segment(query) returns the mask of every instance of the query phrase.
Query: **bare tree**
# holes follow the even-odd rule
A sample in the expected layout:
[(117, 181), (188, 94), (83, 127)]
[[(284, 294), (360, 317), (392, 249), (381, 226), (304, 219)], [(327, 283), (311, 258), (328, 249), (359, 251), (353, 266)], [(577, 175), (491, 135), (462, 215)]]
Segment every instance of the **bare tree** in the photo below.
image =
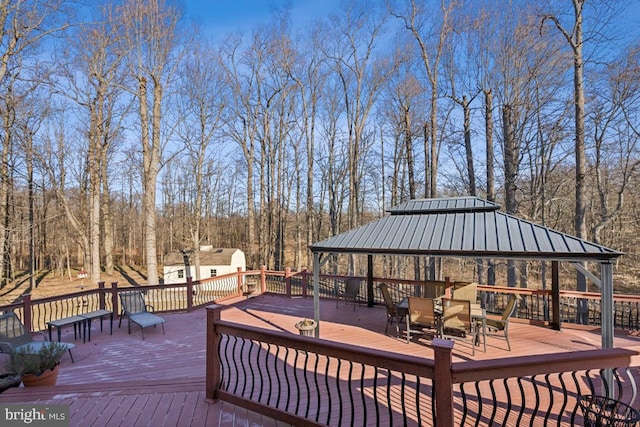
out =
[(594, 104), (589, 120), (593, 127), (594, 156), (593, 163), (596, 196), (589, 199), (599, 202), (594, 206), (593, 241), (603, 245), (602, 233), (606, 226), (622, 213), (629, 183), (637, 174), (640, 163), (638, 152), (640, 141), (640, 133), (636, 126), (639, 110), (637, 106), (640, 99), (640, 85), (637, 78), (640, 68), (640, 50), (637, 46), (622, 54), (622, 58), (611, 62), (598, 82), (591, 97)]
[(146, 264), (149, 284), (159, 284), (156, 233), (156, 195), (157, 179), (162, 160), (165, 142), (162, 135), (163, 117), (163, 105), (165, 90), (172, 80), (178, 62), (178, 22), (180, 14), (177, 8), (167, 5), (164, 0), (127, 0), (118, 10), (122, 26), (124, 48), (128, 53), (128, 63), (131, 76), (137, 84), (137, 88), (131, 88), (137, 99), (139, 108), (138, 113), (140, 129), (140, 140), (142, 147), (142, 172), (144, 231)]
[[(564, 14), (564, 7), (566, 3), (545, 5), (541, 23), (543, 27), (548, 21), (560, 33), (570, 50), (573, 64), (573, 90), (575, 151), (575, 205), (574, 228), (577, 237), (587, 239), (587, 233), (587, 167), (585, 137), (585, 124), (586, 110), (584, 73), (585, 67), (584, 49), (585, 45), (584, 33), (585, 7), (592, 6), (593, 12), (597, 12), (597, 19), (591, 19), (588, 34), (601, 36), (606, 33), (606, 27), (610, 22), (614, 10), (608, 2), (588, 2), (584, 0), (571, 0), (572, 13)], [(577, 313), (579, 324), (588, 322), (588, 312), (587, 301), (583, 299), (579, 301)], [(587, 291), (585, 276), (578, 270), (576, 280), (576, 287), (578, 291)], [(597, 38), (588, 38), (593, 44), (597, 44)]]
[[(318, 49), (314, 49), (314, 39), (317, 35), (316, 30), (312, 30), (308, 39), (303, 39), (303, 43), (307, 44), (305, 49), (299, 49), (298, 58), (289, 68), (290, 76), (298, 86), (298, 91), (300, 98), (301, 118), (300, 125), (303, 136), (306, 159), (298, 164), (306, 166), (306, 193), (305, 197), (304, 222), (306, 231), (304, 241), (306, 248), (310, 245), (319, 237), (314, 231), (317, 220), (314, 200), (315, 178), (314, 174), (316, 159), (316, 140), (318, 112), (323, 86), (326, 78), (327, 70)], [(311, 266), (311, 253), (307, 250), (304, 256), (298, 255), (299, 259), (305, 259), (305, 266)], [(302, 206), (299, 202), (298, 209)]]
[(15, 81), (23, 77), (29, 79), (25, 74), (28, 62), (32, 64), (36, 61), (27, 61), (38, 55), (41, 44), (45, 39), (63, 30), (69, 26), (69, 22), (63, 19), (67, 11), (63, 0), (0, 0), (0, 91), (2, 91), (0, 111), (2, 118), (2, 125), (0, 129), (0, 138), (2, 145), (0, 164), (0, 219), (0, 280), (4, 280), (4, 259), (8, 248), (6, 239), (8, 222), (8, 203), (10, 180), (8, 166), (13, 147), (13, 136), (16, 106), (9, 103), (17, 99), (12, 92)]
[(425, 164), (430, 166), (427, 176), (429, 176), (429, 185), (425, 187), (425, 197), (437, 197), (437, 180), (439, 159), (438, 116), (438, 107), (440, 72), (440, 62), (451, 31), (451, 13), (456, 6), (456, 2), (441, 1), (438, 8), (439, 14), (433, 14), (436, 9), (415, 0), (411, 0), (405, 10), (401, 11), (392, 6), (390, 8), (392, 15), (401, 20), (408, 31), (412, 34), (418, 46), (430, 87), (430, 115), (425, 134), (429, 137), (425, 142), (425, 146), (429, 143), (428, 156), (429, 162)]
[(109, 156), (120, 130), (127, 104), (122, 105), (123, 61), (124, 55), (119, 44), (119, 24), (115, 22), (110, 9), (106, 6), (98, 11), (97, 22), (81, 27), (69, 43), (59, 61), (67, 61), (61, 64), (57, 71), (65, 79), (60, 92), (71, 98), (80, 108), (79, 117), (87, 117), (82, 122), (88, 125), (83, 131), (87, 142), (87, 173), (89, 178), (88, 211), (89, 246), (87, 257), (89, 264), (84, 266), (89, 271), (92, 283), (100, 281), (101, 265), (101, 248), (104, 252), (105, 272), (110, 275), (114, 272), (112, 219), (110, 213), (108, 165)]
[(238, 144), (241, 150), (246, 171), (246, 220), (247, 226), (246, 235), (248, 240), (246, 244), (248, 255), (248, 264), (252, 266), (258, 266), (260, 262), (258, 254), (259, 246), (256, 239), (256, 212), (254, 188), (256, 152), (257, 148), (256, 138), (257, 138), (258, 117), (255, 103), (252, 97), (254, 89), (258, 76), (246, 71), (243, 62), (244, 58), (241, 51), (242, 39), (236, 36), (230, 36), (223, 42), (221, 58), (225, 72), (225, 82), (231, 90), (231, 97), (224, 125), (224, 132), (230, 139)]
[[(334, 40), (323, 42), (318, 45), (327, 59), (331, 62), (333, 71), (341, 85), (341, 94), (343, 98), (348, 141), (348, 180), (349, 184), (348, 199), (348, 228), (354, 228), (362, 223), (362, 207), (359, 199), (364, 196), (361, 189), (364, 163), (368, 143), (366, 128), (370, 114), (380, 93), (382, 86), (398, 65), (396, 58), (391, 58), (376, 54), (376, 43), (383, 34), (385, 23), (385, 17), (375, 4), (363, 4), (349, 3), (342, 14), (333, 17), (330, 34), (337, 35)], [(352, 264), (348, 269), (352, 272), (354, 268)]]
[(183, 65), (180, 75), (180, 98), (177, 108), (178, 135), (184, 143), (188, 160), (183, 171), (193, 178), (188, 181), (190, 198), (185, 201), (191, 207), (187, 217), (189, 237), (182, 242), (183, 248), (191, 248), (194, 252), (194, 262), (196, 274), (196, 280), (200, 280), (200, 247), (203, 237), (204, 200), (206, 194), (207, 172), (218, 169), (215, 165), (221, 157), (224, 147), (220, 145), (214, 146), (216, 133), (220, 129), (223, 111), (226, 106), (227, 95), (220, 61), (214, 49), (207, 43), (202, 41), (195, 44)]

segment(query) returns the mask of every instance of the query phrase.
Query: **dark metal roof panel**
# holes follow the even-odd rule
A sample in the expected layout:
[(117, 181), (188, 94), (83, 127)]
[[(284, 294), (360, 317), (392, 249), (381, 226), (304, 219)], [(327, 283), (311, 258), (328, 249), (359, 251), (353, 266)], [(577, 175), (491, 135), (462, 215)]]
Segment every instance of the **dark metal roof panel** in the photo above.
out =
[(393, 215), (404, 215), (416, 213), (432, 213), (439, 212), (444, 213), (463, 212), (494, 211), (499, 209), (500, 205), (492, 202), (474, 197), (458, 197), (456, 198), (417, 199), (408, 201), (387, 210)]
[(494, 258), (587, 260), (592, 259), (610, 259), (618, 257), (621, 253), (501, 212), (484, 210), (473, 212), (440, 212), (416, 213), (409, 215), (391, 215), (310, 246), (313, 252), (377, 253), (429, 255), (442, 256), (464, 256)]

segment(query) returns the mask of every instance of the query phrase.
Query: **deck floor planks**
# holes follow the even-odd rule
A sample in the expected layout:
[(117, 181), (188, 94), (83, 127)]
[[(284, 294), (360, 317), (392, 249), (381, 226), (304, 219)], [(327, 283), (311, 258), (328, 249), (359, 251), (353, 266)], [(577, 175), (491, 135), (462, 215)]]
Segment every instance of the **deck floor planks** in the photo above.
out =
[(147, 394), (142, 394), (135, 396), (132, 400), (129, 410), (122, 418), (120, 425), (125, 426), (132, 426), (137, 425), (141, 412), (142, 408), (145, 408), (149, 403), (151, 396)]
[[(77, 346), (73, 351), (75, 365), (66, 356), (61, 367), (58, 386), (39, 390), (13, 389), (0, 394), (0, 402), (22, 402), (71, 403), (71, 426), (147, 425), (151, 419), (162, 424), (170, 420), (176, 425), (278, 426), (283, 424), (225, 402), (205, 403), (204, 396), (206, 310), (197, 310), (190, 313), (164, 314), (166, 335), (159, 329), (147, 328), (144, 342), (137, 328), (129, 336), (125, 325), (118, 330), (116, 319), (113, 333), (92, 334), (92, 342), (75, 341)], [(369, 308), (358, 303), (354, 313), (352, 306), (335, 306), (335, 301), (321, 300), (321, 337), (380, 350), (426, 357), (433, 357), (427, 336), (418, 337), (408, 345), (403, 337), (395, 338), (395, 328), (390, 326), (389, 335), (384, 335), (387, 311), (382, 307)], [(601, 340), (598, 328), (564, 328), (560, 332), (513, 321), (510, 327), (511, 352), (506, 351), (506, 341), (500, 337), (487, 337), (487, 354), (477, 347), (475, 357), (471, 357), (470, 346), (462, 344), (454, 346), (454, 360), (477, 360), (599, 348)], [(222, 313), (222, 319), (297, 334), (294, 324), (298, 320), (313, 317), (313, 299), (289, 298), (265, 294), (257, 298), (238, 300), (236, 305), (226, 307)], [(640, 345), (637, 337), (630, 335), (614, 339), (617, 347), (631, 347)], [(63, 328), (63, 339), (73, 343), (73, 328)]]
[(76, 424), (76, 420), (73, 420), (73, 425), (95, 426), (104, 425), (108, 425), (113, 413), (121, 403), (125, 401), (125, 396), (101, 396), (95, 399), (95, 405), (89, 409), (87, 413), (83, 414), (82, 420)]
[[(199, 397), (198, 393), (186, 393), (184, 401), (178, 413), (179, 414), (176, 421), (176, 425), (180, 425), (181, 420), (188, 420), (191, 424), (195, 410), (198, 404), (197, 400)], [(188, 425), (187, 423), (182, 425)]]
[(172, 400), (170, 405), (168, 406), (166, 415), (162, 424), (168, 426), (173, 426), (177, 424), (182, 412), (186, 400), (188, 396), (188, 392), (180, 391), (172, 394)]
[(171, 406), (175, 397), (175, 393), (171, 392), (160, 394), (161, 398), (156, 409), (150, 417), (148, 422), (150, 426), (164, 426), (170, 424), (165, 424), (166, 417), (169, 415), (169, 410), (168, 410)]
[(220, 407), (222, 402), (218, 401), (214, 403), (209, 403), (205, 402), (205, 391), (198, 391), (194, 398), (196, 405), (191, 416), (191, 423), (187, 424), (183, 424), (184, 419), (181, 419), (179, 424), (187, 426), (201, 426), (210, 425), (215, 426), (214, 418), (220, 410)]
[(163, 394), (154, 394), (149, 396), (149, 399), (144, 406), (136, 409), (140, 412), (140, 414), (134, 425), (153, 425), (150, 421), (153, 417), (156, 412), (164, 412), (160, 406), (164, 396)]

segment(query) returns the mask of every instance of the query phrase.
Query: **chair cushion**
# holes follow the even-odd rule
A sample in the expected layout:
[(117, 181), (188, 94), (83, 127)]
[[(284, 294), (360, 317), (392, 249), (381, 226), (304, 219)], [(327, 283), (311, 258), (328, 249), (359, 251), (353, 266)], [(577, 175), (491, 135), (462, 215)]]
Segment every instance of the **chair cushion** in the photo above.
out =
[(137, 324), (142, 328), (159, 324), (166, 322), (162, 317), (156, 315), (149, 312), (142, 312), (140, 313), (131, 314), (129, 317), (131, 321)]

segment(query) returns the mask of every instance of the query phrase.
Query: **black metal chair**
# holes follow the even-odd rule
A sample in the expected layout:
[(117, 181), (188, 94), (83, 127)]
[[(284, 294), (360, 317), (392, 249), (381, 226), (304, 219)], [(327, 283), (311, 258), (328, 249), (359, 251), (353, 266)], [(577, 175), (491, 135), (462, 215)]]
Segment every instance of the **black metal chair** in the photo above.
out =
[(150, 326), (156, 327), (158, 323), (162, 325), (163, 334), (165, 334), (164, 324), (166, 320), (161, 317), (152, 313), (153, 306), (146, 304), (141, 291), (120, 292), (120, 299), (122, 307), (122, 311), (119, 322), (119, 328), (121, 324), (123, 317), (128, 319), (128, 332), (131, 333), (131, 324), (132, 322), (141, 327), (142, 337), (144, 341), (144, 328)]
[(336, 309), (340, 299), (344, 299), (347, 304), (349, 300), (353, 300), (353, 308), (355, 312), (356, 301), (359, 294), (360, 288), (360, 279), (355, 278), (351, 278), (346, 280), (344, 290), (340, 291), (338, 288), (336, 303)]

